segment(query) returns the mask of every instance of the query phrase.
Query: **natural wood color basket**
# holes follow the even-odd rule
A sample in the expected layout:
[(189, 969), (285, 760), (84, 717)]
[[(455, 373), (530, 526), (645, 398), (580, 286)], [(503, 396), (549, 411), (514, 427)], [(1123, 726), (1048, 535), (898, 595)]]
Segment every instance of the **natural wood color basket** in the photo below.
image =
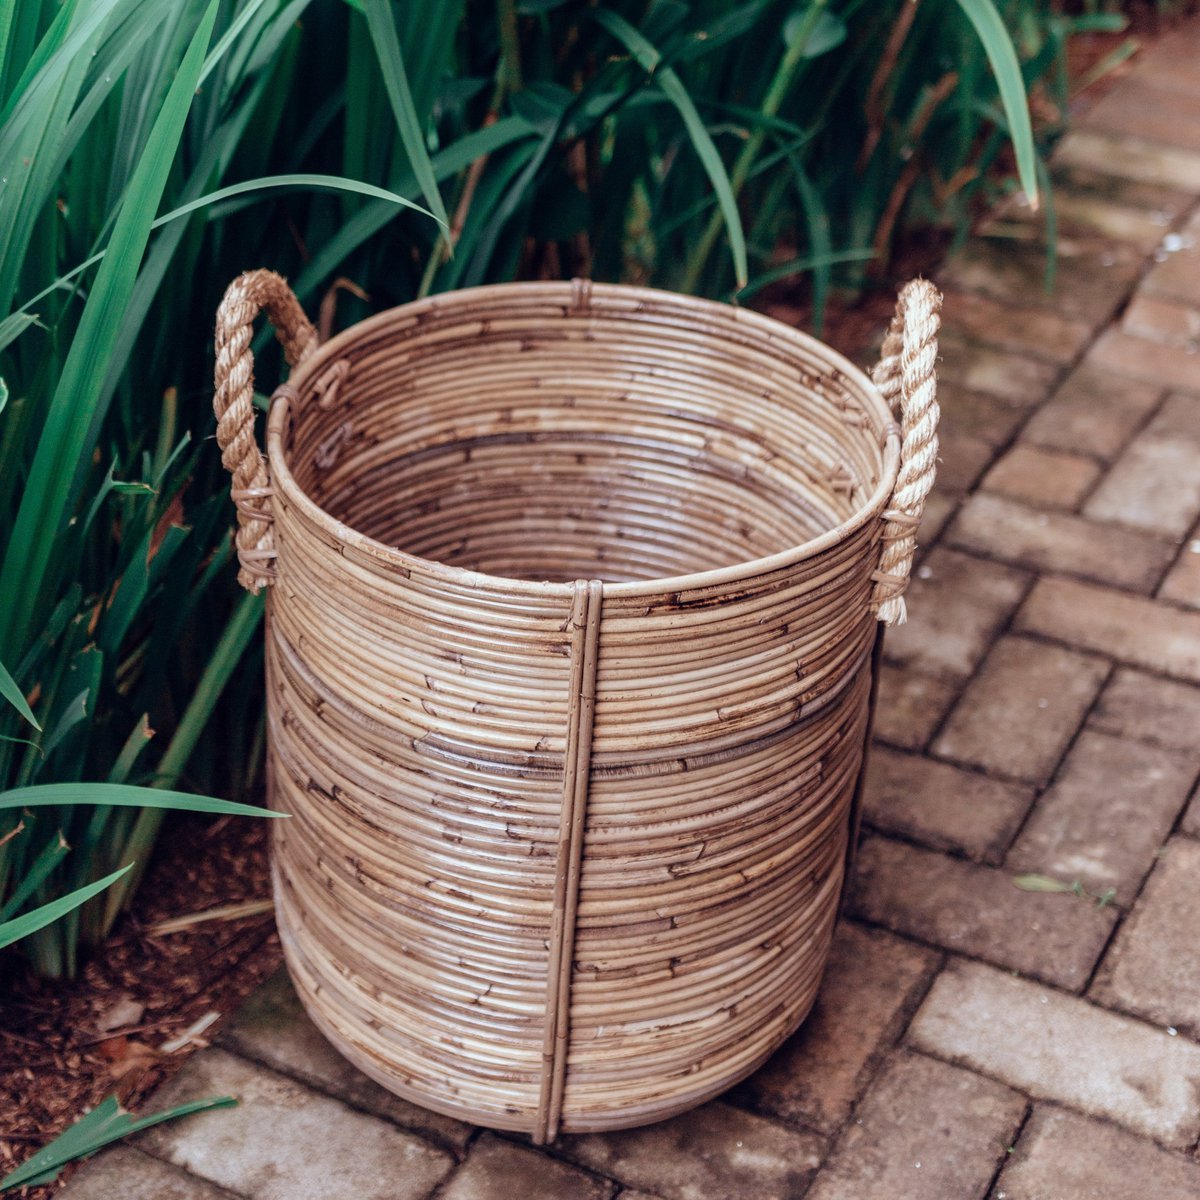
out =
[[(577, 281), (493, 286), (433, 297), (380, 314), (322, 344), (281, 278), (260, 270), (233, 283), (218, 314), (215, 404), (225, 464), (233, 471), (242, 583), (268, 592), (267, 657), (271, 803), (292, 817), (273, 824), (276, 912), (291, 973), (313, 1020), (352, 1062), (396, 1093), (443, 1113), (549, 1140), (560, 1131), (603, 1131), (662, 1119), (713, 1096), (756, 1069), (800, 1023), (814, 1000), (839, 902), (867, 731), (876, 620), (898, 621), (936, 451), (934, 376), (939, 294), (922, 280), (904, 289), (874, 382), (818, 341), (754, 312), (661, 292)], [(253, 438), (252, 322), (265, 308), (294, 369), (271, 401), (265, 461)], [(904, 437), (888, 404), (900, 402)]]

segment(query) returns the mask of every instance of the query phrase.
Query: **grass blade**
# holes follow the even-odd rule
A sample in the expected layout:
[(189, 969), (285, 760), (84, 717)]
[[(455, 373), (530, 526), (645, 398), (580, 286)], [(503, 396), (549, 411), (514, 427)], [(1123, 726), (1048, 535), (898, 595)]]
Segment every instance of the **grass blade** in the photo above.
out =
[[(436, 220), (434, 213), (396, 193), (367, 183), (332, 175), (295, 173), (260, 178), (231, 185), (208, 193), (170, 211), (155, 219), (148, 228), (152, 231), (204, 208), (235, 197), (280, 188), (305, 188), (334, 190), (355, 194), (414, 210)], [(13, 319), (31, 325), (37, 318), (19, 314), (105, 258), (109, 251), (103, 249), (77, 265), (21, 305), (12, 316), (0, 325), (0, 350), (4, 345), (5, 325)], [(19, 329), (9, 339), (18, 335), (23, 330)]]
[[(0, 83), (3, 82), (8, 51), (8, 46), (16, 4), (16, 0), (0, 0)], [(0, 102), (4, 96), (0, 94)]]
[[(38, 314), (28, 314), (20, 312), (15, 312), (0, 322), (0, 352), (19, 337), (29, 327), (38, 323)], [(7, 388), (4, 396), (7, 400)]]
[[(100, 893), (132, 869), (131, 863), (101, 879), (19, 917), (0, 924), (0, 949), (5, 947), (54, 922)], [(0, 1187), (11, 1186), (7, 1179), (0, 1182)]]
[(646, 72), (652, 76), (680, 114), (699, 158), (714, 189), (728, 234), (738, 288), (744, 287), (748, 279), (748, 267), (745, 237), (733, 189), (722, 159), (690, 96), (673, 68), (662, 65), (662, 55), (643, 35), (621, 16), (608, 10), (598, 9), (592, 14), (595, 20), (628, 49)]
[(109, 249), (90, 294), (56, 388), (0, 573), (0, 593), (6, 598), (7, 618), (0, 641), (0, 654), (11, 656), (27, 641), (36, 605), (41, 601), (54, 542), (65, 519), (75, 467), (87, 450), (86, 439), (106, 372), (109, 353), (118, 336), (124, 308), (133, 289), (155, 211), (161, 199), (194, 94), (220, 1), (211, 0), (189, 45), (159, 113), (119, 211)]
[(814, 331), (819, 335), (823, 328), (826, 302), (832, 279), (833, 251), (828, 212), (820, 194), (807, 175), (797, 154), (791, 153), (789, 158), (808, 231), (808, 238), (814, 260), (811, 266), (813, 272), (812, 295)]
[(1033, 873), (1013, 876), (1012, 882), (1018, 889), (1031, 892), (1060, 893), (1069, 893), (1076, 890), (1076, 885), (1052, 878), (1041, 874)]
[(110, 1096), (0, 1182), (0, 1189), (39, 1185), (53, 1181), (60, 1168), (67, 1163), (92, 1154), (110, 1143), (165, 1121), (216, 1108), (236, 1106), (237, 1101), (231, 1096), (208, 1098), (191, 1102), (142, 1118), (135, 1118), (121, 1106), (115, 1097)]
[(44, 847), (12, 892), (5, 904), (0, 909), (0, 926), (23, 906), (23, 904), (35, 894), (37, 890), (71, 849), (59, 831)]
[(364, 11), (399, 133), (413, 172), (436, 219), (448, 236), (449, 223), (426, 146), (420, 119), (414, 107), (393, 17), (387, 0), (365, 0)]
[(1033, 208), (1038, 206), (1038, 179), (1036, 165), (1036, 154), (1023, 76), (1014, 46), (1001, 17), (991, 0), (957, 0), (959, 6), (973, 26), (982, 43), (992, 69), (1006, 116), (1015, 151), (1020, 182)]
[(40, 731), (41, 727), (37, 721), (20, 688), (2, 662), (0, 662), (0, 693), (20, 714), (26, 721)]
[(96, 782), (67, 782), (34, 785), (0, 792), (0, 810), (61, 805), (89, 804), (185, 811), (224, 815), (238, 815), (281, 819), (287, 814), (213, 797), (134, 785)]
[(876, 255), (872, 248), (863, 248), (803, 256), (779, 265), (757, 276), (744, 287), (736, 292), (734, 297), (739, 301), (744, 301), (769, 284), (807, 270), (820, 268), (839, 263), (869, 261)]
[[(212, 654), (190, 702), (159, 764), (158, 776), (164, 787), (174, 783), (185, 767), (230, 677), (259, 626), (265, 605), (262, 595), (247, 594), (243, 596)], [(184, 806), (175, 804), (145, 803), (123, 848), (122, 862), (144, 859), (160, 828), (165, 809)], [(210, 800), (219, 808), (196, 808), (192, 811), (236, 812), (246, 815), (278, 817), (288, 815), (229, 801)], [(111, 921), (132, 893), (139, 875), (135, 874), (105, 899), (108, 906), (106, 921)], [(150, 795), (190, 798), (193, 802), (203, 798), (156, 788)]]

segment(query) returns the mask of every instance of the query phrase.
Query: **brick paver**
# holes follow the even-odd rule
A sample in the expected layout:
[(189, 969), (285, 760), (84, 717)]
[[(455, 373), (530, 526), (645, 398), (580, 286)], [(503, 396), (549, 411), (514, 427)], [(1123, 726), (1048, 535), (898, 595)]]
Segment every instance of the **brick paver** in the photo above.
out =
[(1085, 361), (1062, 384), (1047, 403), (1035, 413), (1021, 435), (1036, 445), (1073, 453), (1087, 453), (1103, 460), (1112, 459), (1123, 450), (1129, 439), (1162, 399), (1164, 387), (1114, 374)]
[[(1093, 331), (1091, 324), (1059, 313), (1018, 309), (979, 293), (947, 289), (944, 298), (944, 329), (1001, 349), (1034, 356), (1055, 363), (1064, 364), (1073, 361), (1091, 339)], [(1052, 377), (1046, 372), (1038, 372), (1034, 379), (1042, 383)], [(1028, 379), (1021, 381), (1028, 386)]]
[(1200, 115), (1195, 96), (1161, 84), (1153, 76), (1140, 75), (1100, 100), (1089, 113), (1089, 125), (1121, 134), (1131, 135), (1188, 149), (1200, 143)]
[(85, 1165), (72, 1180), (69, 1187), (70, 1200), (158, 1200), (240, 1200), (240, 1194), (224, 1189), (135, 1149), (120, 1146)]
[(1114, 674), (1089, 718), (1090, 727), (1113, 735), (1140, 740), (1182, 753), (1195, 762), (1200, 762), (1200, 687), (1160, 678), (1129, 668), (1119, 668)]
[(1185, 150), (1149, 143), (1139, 138), (1112, 134), (1084, 128), (1079, 128), (1070, 132), (1058, 146), (1055, 157), (1058, 164), (1068, 167), (1082, 167), (1137, 180), (1179, 189), (1193, 195), (1200, 194), (1200, 152), (1195, 148)]
[(954, 428), (948, 428), (939, 432), (939, 461), (937, 486), (941, 494), (958, 497), (971, 490), (984, 474), (994, 455), (994, 447), (981, 437), (957, 432)]
[(875, 736), (893, 745), (916, 751), (924, 748), (956, 696), (954, 684), (916, 671), (899, 668), (885, 662), (882, 666), (878, 687), (879, 692), (875, 724)]
[[(1099, 237), (1130, 244), (1146, 255), (1158, 250), (1166, 230), (1192, 206), (1193, 198), (1185, 190), (1060, 164), (1052, 168), (1052, 178), (1057, 189), (1055, 204), (1059, 238), (1074, 239)], [(1044, 215), (1032, 211), (1023, 193), (1015, 193), (982, 222), (980, 232), (997, 236), (1018, 232), (1032, 240), (1044, 234)]]
[(1195, 347), (1200, 339), (1200, 311), (1189, 305), (1167, 298), (1143, 293), (1136, 296), (1123, 315), (1121, 323), (1123, 329), (1131, 335), (1173, 346)]
[[(202, 1094), (237, 1093), (242, 1106), (165, 1125), (85, 1166), (64, 1193), (68, 1200), (373, 1200), (574, 1200), (1182, 1200), (1200, 1195), (1200, 779), (1200, 71), (1200, 19), (1194, 18), (1147, 51), (1072, 128), (1051, 161), (1060, 254), (1057, 292), (1044, 290), (1044, 216), (1011, 195), (934, 275), (946, 294), (940, 366), (941, 465), (923, 524), (906, 625), (888, 631), (857, 871), (810, 1019), (757, 1074), (702, 1109), (645, 1129), (562, 1138), (547, 1150), (426, 1112), (367, 1081), (330, 1049), (303, 1013), (285, 977), (274, 978), (148, 1108)], [(1038, 875), (1083, 892), (1022, 890), (1015, 876)]]
[[(1008, 443), (1021, 425), (1030, 417), (1029, 398), (1019, 392), (1015, 399), (996, 396), (964, 387), (952, 380), (938, 376), (938, 397), (941, 408), (939, 435), (956, 434), (973, 437), (996, 449)], [(939, 468), (939, 475), (946, 462), (944, 453)], [(921, 537), (926, 537), (923, 524)]]
[(871, 753), (864, 797), (864, 817), (872, 826), (933, 847), (959, 851), (978, 861), (1000, 861), (1032, 802), (1034, 791), (1026, 786), (1009, 784), (926, 757), (899, 753), (879, 745)]
[(1002, 496), (979, 492), (967, 500), (946, 537), (951, 545), (1036, 570), (1053, 570), (1148, 593), (1153, 590), (1176, 555), (1173, 546), (1159, 539), (1114, 526), (1104, 525), (1069, 513), (1040, 510)]
[(451, 1171), (452, 1156), (378, 1118), (360, 1113), (278, 1074), (222, 1050), (213, 1049), (195, 1058), (156, 1098), (162, 1107), (206, 1096), (232, 1094), (240, 1101), (236, 1108), (200, 1114), (155, 1127), (139, 1138), (139, 1145), (192, 1174), (238, 1192), (251, 1200), (328, 1200), (349, 1195), (359, 1200), (421, 1200)]
[(1163, 1149), (1110, 1124), (1066, 1110), (1039, 1103), (1028, 1122), (992, 1193), (993, 1200), (1117, 1200), (1122, 1197), (1162, 1200), (1193, 1200), (1200, 1192), (1200, 1165), (1189, 1157)]
[(1179, 826), (1180, 831), (1193, 837), (1200, 838), (1200, 787), (1197, 788)]
[(1163, 297), (1194, 306), (1200, 306), (1200, 213), (1196, 213), (1178, 235), (1167, 243), (1144, 281), (1144, 291), (1151, 295)]
[(285, 971), (281, 970), (252, 996), (221, 1035), (221, 1044), (348, 1104), (461, 1152), (473, 1133), (473, 1127), (402, 1100), (362, 1074), (332, 1048), (307, 1017)]
[(1180, 836), (1169, 841), (1132, 913), (1106, 957), (1092, 994), (1107, 1004), (1141, 1016), (1156, 1023), (1185, 1030), (1194, 1037), (1200, 1034), (1200, 958), (1196, 945), (1196, 920), (1200, 907), (1200, 842)]
[(937, 754), (993, 772), (999, 776), (1045, 784), (1105, 680), (1109, 666), (1098, 656), (1009, 636), (998, 642), (962, 697), (933, 746)]
[(466, 1160), (439, 1194), (439, 1200), (611, 1200), (616, 1185), (581, 1170), (485, 1133), (472, 1146)]
[(1190, 347), (1171, 345), (1134, 336), (1116, 326), (1105, 331), (1091, 351), (1090, 358), (1095, 364), (1121, 374), (1192, 393), (1200, 393), (1200, 356)]
[(1040, 579), (1017, 617), (1017, 627), (1104, 654), (1121, 661), (1194, 683), (1200, 683), (1200, 612), (1187, 612), (1101, 586), (1053, 577)]
[[(1057, 287), (1052, 296), (1045, 293), (1045, 254), (1042, 246), (1027, 244), (1014, 246), (1009, 238), (983, 239), (975, 239), (939, 273), (939, 278), (954, 288), (978, 292), (1017, 309), (1044, 308), (1071, 319), (1097, 325), (1113, 317), (1143, 266), (1143, 254), (1127, 244), (1101, 241), (1080, 245), (1060, 256), (1056, 267)], [(1200, 170), (1200, 155), (1195, 163)]]
[(1019, 442), (988, 473), (983, 482), (983, 489), (1037, 506), (1048, 506), (1075, 509), (1101, 474), (1101, 467), (1092, 457), (1044, 448), (1028, 442)]
[(1027, 408), (1043, 399), (1060, 374), (1059, 366), (1022, 354), (996, 349), (980, 342), (958, 337), (948, 325), (948, 330), (939, 340), (939, 379), (944, 377), (947, 382)]
[(1030, 577), (1022, 571), (938, 547), (925, 558), (909, 590), (909, 618), (906, 624), (887, 631), (885, 646), (889, 661), (944, 678), (961, 678), (970, 674), (984, 656), (998, 629), (1005, 623), (1025, 595)]
[(833, 1133), (845, 1122), (883, 1052), (893, 1044), (940, 962), (937, 954), (883, 932), (845, 922), (839, 927), (816, 1006), (800, 1031), (736, 1094), (738, 1101), (774, 1117), (805, 1125), (823, 1133)]
[(1200, 1133), (1200, 1046), (1040, 984), (976, 963), (956, 963), (943, 970), (909, 1030), (915, 1047), (989, 1075), (1031, 1096), (1052, 1100), (1110, 1120), (1173, 1147), (1188, 1148)]
[(1024, 1115), (1027, 1101), (1009, 1088), (923, 1056), (900, 1053), (888, 1063), (858, 1110), (858, 1115), (808, 1195), (808, 1200), (895, 1200), (899, 1197), (975, 1197), (982, 1193)]
[(1158, 592), (1159, 598), (1192, 608), (1200, 608), (1200, 537), (1194, 529), (1192, 536), (1164, 580)]
[(666, 1200), (710, 1200), (718, 1196), (757, 1198), (761, 1200), (791, 1200), (806, 1187), (825, 1153), (823, 1139), (721, 1103), (713, 1103), (671, 1121), (606, 1135), (580, 1135), (562, 1138), (555, 1147), (569, 1159)]
[(1040, 873), (1068, 881), (1078, 880), (1097, 894), (1114, 888), (1118, 903), (1129, 904), (1186, 801), (1197, 771), (1192, 759), (1141, 743), (1085, 731), (1073, 747), (1056, 780), (1033, 813), (1006, 861), (1015, 870)]
[[(1172, 395), (1141, 434), (1131, 442), (1085, 506), (1085, 514), (1101, 521), (1116, 521), (1180, 541), (1200, 514), (1200, 398)], [(1110, 553), (1119, 554), (1122, 547), (1114, 542)], [(1113, 575), (1114, 584), (1121, 581)]]
[(900, 933), (1076, 990), (1082, 989), (1105, 947), (1116, 918), (1114, 910), (1069, 895), (1024, 891), (1014, 885), (1012, 872), (973, 864), (883, 838), (870, 837), (861, 846), (849, 905), (855, 915)]

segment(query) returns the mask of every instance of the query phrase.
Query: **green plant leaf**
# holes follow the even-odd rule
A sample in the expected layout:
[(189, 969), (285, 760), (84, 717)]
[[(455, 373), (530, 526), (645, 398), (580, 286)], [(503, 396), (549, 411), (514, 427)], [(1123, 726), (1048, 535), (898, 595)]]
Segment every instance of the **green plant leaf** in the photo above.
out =
[(0, 693), (20, 714), (26, 721), (40, 731), (41, 727), (37, 721), (20, 688), (2, 662), (0, 662)]
[(72, 26), (75, 5), (64, 5), (39, 45), (36, 54), (29, 60), (0, 117), (0, 161), (4, 161), (21, 133), (44, 115), (47, 99), (59, 84), (72, 63), (97, 33), (111, 20), (123, 20), (138, 6), (140, 0), (95, 0)]
[(29, 314), (22, 312), (14, 312), (0, 322), (0, 351), (5, 348), (19, 337), (30, 327), (39, 323), (38, 314)]
[(201, 86), (216, 67), (241, 33), (253, 19), (264, 4), (266, 0), (250, 0), (233, 20), (209, 53), (201, 70), (197, 86)]
[[(3, 83), (9, 41), (17, 0), (0, 0), (0, 87)], [(2, 100), (4, 93), (0, 90), (0, 100)]]
[(868, 261), (874, 257), (874, 251), (869, 248), (863, 248), (807, 255), (788, 261), (758, 275), (745, 286), (734, 294), (737, 300), (744, 301), (769, 284), (798, 274), (804, 271), (823, 268), (836, 263)]
[(978, 34), (993, 71), (1015, 151), (1020, 182), (1032, 206), (1038, 205), (1038, 190), (1035, 147), (1023, 76), (1014, 46), (1001, 17), (991, 0), (955, 0)]
[(52, 1182), (60, 1168), (69, 1162), (91, 1155), (108, 1144), (166, 1121), (217, 1108), (236, 1106), (237, 1101), (231, 1096), (215, 1097), (194, 1101), (142, 1118), (136, 1118), (121, 1106), (115, 1097), (110, 1096), (89, 1113), (82, 1117), (57, 1138), (0, 1181), (0, 1189), (39, 1185)]
[(437, 221), (448, 234), (449, 223), (425, 142), (420, 120), (414, 106), (392, 13), (387, 0), (365, 0), (364, 11), (399, 133), (412, 170)]
[[(159, 777), (164, 786), (174, 783), (187, 761), (232, 673), (261, 622), (265, 598), (260, 594), (245, 594), (241, 599), (212, 653), (191, 699), (159, 764)], [(126, 841), (124, 855), (127, 861), (136, 858), (144, 861), (161, 824), (164, 809), (178, 807), (174, 804), (150, 804), (143, 807)], [(119, 885), (107, 899), (109, 916), (113, 918), (130, 896), (140, 875), (136, 873)], [(215, 810), (201, 809), (196, 811), (219, 811), (277, 817), (288, 815), (243, 805), (234, 805)], [(162, 796), (185, 797), (189, 795), (155, 788), (151, 794)], [(221, 806), (230, 805), (228, 801), (214, 801)]]
[(738, 287), (744, 287), (748, 279), (748, 264), (744, 232), (733, 189), (723, 161), (691, 98), (673, 68), (663, 64), (661, 54), (641, 33), (622, 17), (610, 10), (598, 9), (592, 13), (594, 19), (629, 50), (645, 71), (652, 76), (660, 88), (676, 108), (683, 120), (697, 154), (715, 191), (729, 238)]
[(227, 815), (238, 815), (271, 818), (284, 818), (288, 814), (217, 798), (161, 789), (123, 784), (95, 782), (67, 782), (34, 785), (0, 792), (0, 810), (51, 805), (98, 804), (142, 808), (165, 809)]
[(65, 739), (72, 729), (88, 716), (88, 703), (91, 692), (90, 687), (82, 690), (75, 695), (62, 711), (47, 733), (42, 745), (43, 752), (48, 755)]
[[(52, 923), (73, 910), (79, 907), (114, 883), (133, 867), (129, 864), (93, 883), (80, 888), (57, 900), (44, 905), (18, 917), (0, 924), (0, 949), (5, 947)], [(7, 1181), (0, 1181), (0, 1187), (8, 1186)]]
[(25, 644), (42, 591), (56, 538), (65, 518), (75, 466), (87, 449), (86, 441), (105, 376), (109, 354), (119, 334), (124, 308), (134, 287), (155, 212), (163, 194), (195, 90), (219, 6), (219, 0), (210, 0), (171, 84), (121, 204), (107, 254), (89, 296), (52, 399), (0, 573), (0, 591), (6, 598), (6, 619), (0, 639), (0, 653), (11, 654)]
[[(295, 282), (294, 289), (300, 299), (305, 300), (339, 263), (387, 225), (395, 214), (391, 209), (377, 203), (366, 206), (357, 213), (320, 248)], [(465, 169), (478, 159), (495, 155), (506, 146), (531, 137), (535, 132), (528, 122), (518, 117), (502, 117), (493, 124), (463, 136), (435, 156), (434, 164), (438, 179), (446, 179)]]
[[(285, 188), (302, 188), (325, 189), (359, 195), (413, 210), (436, 220), (434, 213), (396, 193), (373, 185), (336, 176), (299, 173), (260, 178), (226, 186), (197, 198), (155, 219), (148, 228), (152, 231), (207, 207), (238, 196)], [(36, 322), (36, 317), (23, 315), (23, 310), (35, 304), (105, 258), (108, 251), (99, 251), (74, 267), (24, 303), (8, 321), (21, 319), (26, 325)], [(4, 347), (5, 321), (0, 324), (0, 350)]]
[(32, 896), (69, 852), (70, 848), (59, 830), (44, 847), (32, 864), (26, 870), (22, 878), (0, 910), (0, 926), (23, 906)]

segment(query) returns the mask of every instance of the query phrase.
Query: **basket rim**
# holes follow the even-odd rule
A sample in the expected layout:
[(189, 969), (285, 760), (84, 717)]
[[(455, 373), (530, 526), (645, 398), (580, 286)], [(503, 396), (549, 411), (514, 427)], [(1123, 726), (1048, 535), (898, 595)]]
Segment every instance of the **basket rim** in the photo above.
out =
[[(571, 306), (578, 286), (570, 281), (520, 281), (453, 290), (395, 306), (355, 324), (325, 342), (292, 373), (287, 385), (272, 396), (268, 415), (266, 451), (272, 485), (311, 522), (340, 543), (357, 548), (371, 558), (466, 588), (488, 588), (524, 596), (571, 598), (577, 583), (526, 579), (488, 573), (440, 562), (388, 545), (337, 519), (313, 500), (296, 481), (287, 461), (284, 444), (291, 393), (301, 393), (330, 362), (365, 334), (387, 326), (401, 316), (407, 319), (463, 302), (519, 292)], [(604, 595), (615, 598), (643, 598), (670, 592), (705, 590), (783, 570), (834, 547), (882, 513), (896, 485), (900, 455), (900, 427), (877, 387), (861, 368), (819, 339), (767, 315), (731, 304), (664, 290), (631, 285), (588, 282), (590, 300), (620, 299), (670, 305), (704, 314), (708, 320), (728, 328), (746, 324), (822, 357), (858, 390), (866, 407), (874, 408), (883, 432), (882, 471), (874, 491), (849, 518), (803, 543), (758, 558), (697, 572), (644, 580), (604, 581)]]

